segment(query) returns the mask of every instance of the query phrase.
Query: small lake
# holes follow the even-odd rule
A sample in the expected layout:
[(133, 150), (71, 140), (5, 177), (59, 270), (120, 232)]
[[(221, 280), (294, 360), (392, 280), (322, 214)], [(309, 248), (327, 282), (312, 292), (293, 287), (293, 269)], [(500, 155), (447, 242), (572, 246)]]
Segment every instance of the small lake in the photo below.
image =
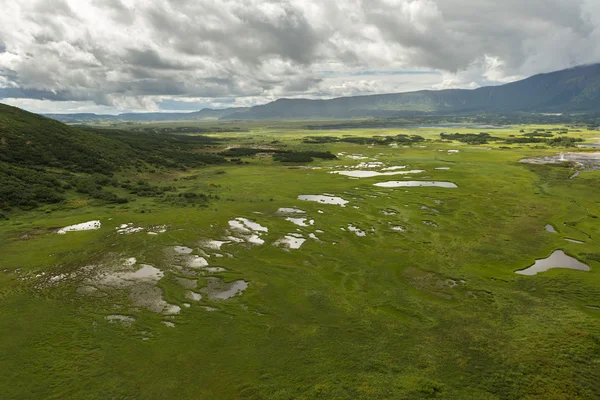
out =
[(222, 279), (216, 278), (207, 278), (208, 286), (200, 290), (205, 293), (212, 300), (226, 300), (231, 298), (237, 295), (241, 295), (248, 287), (248, 282), (241, 280), (233, 281), (235, 282), (225, 283)]
[(366, 178), (380, 176), (405, 175), (408, 174), (416, 174), (425, 172), (425, 170), (396, 171), (386, 172), (366, 171), (356, 170), (351, 171), (334, 171), (329, 173), (333, 174), (337, 174), (357, 178)]
[(343, 207), (349, 202), (340, 197), (325, 195), (299, 195), (297, 199), (301, 200), (317, 202), (323, 204), (339, 205)]
[(515, 272), (518, 274), (532, 276), (540, 272), (544, 272), (550, 269), (557, 268), (561, 268), (585, 271), (589, 271), (591, 267), (566, 254), (560, 250), (556, 250), (548, 258), (542, 259), (538, 259), (533, 265), (526, 269)]
[(553, 233), (557, 233), (556, 229), (552, 225), (548, 224), (545, 226), (545, 230), (548, 232)]
[(236, 218), (233, 220), (229, 221), (229, 226), (233, 228), (244, 232), (248, 232), (252, 231), (257, 232), (268, 232), (268, 228), (264, 227), (257, 223), (251, 220), (244, 218)]
[(458, 186), (452, 182), (434, 181), (390, 181), (386, 182), (381, 182), (373, 185), (375, 186), (388, 188), (405, 187), (432, 187), (453, 188), (457, 188)]

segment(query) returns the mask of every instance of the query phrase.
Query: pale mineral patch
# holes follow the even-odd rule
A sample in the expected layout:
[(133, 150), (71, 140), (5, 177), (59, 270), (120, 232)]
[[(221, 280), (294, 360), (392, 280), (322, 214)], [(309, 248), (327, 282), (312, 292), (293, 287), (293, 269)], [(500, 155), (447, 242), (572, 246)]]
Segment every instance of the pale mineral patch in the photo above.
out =
[(308, 218), (295, 218), (290, 217), (286, 218), (286, 220), (291, 222), (298, 226), (305, 227), (307, 227), (311, 225), (314, 225), (314, 220), (311, 220), (307, 222)]
[(544, 259), (537, 259), (533, 265), (523, 270), (516, 271), (517, 274), (526, 275), (536, 275), (537, 273), (544, 272), (550, 269), (557, 268), (561, 268), (585, 271), (589, 271), (590, 267), (560, 250), (556, 250), (548, 257)]
[(385, 164), (382, 162), (361, 162), (361, 163), (351, 168), (357, 168), (355, 169), (364, 168), (378, 168), (383, 166)]
[(234, 281), (229, 283), (225, 283), (222, 279), (210, 277), (211, 278), (207, 278), (208, 286), (200, 290), (207, 295), (209, 299), (214, 300), (226, 300), (238, 295), (241, 295), (248, 287), (248, 282), (241, 280)]

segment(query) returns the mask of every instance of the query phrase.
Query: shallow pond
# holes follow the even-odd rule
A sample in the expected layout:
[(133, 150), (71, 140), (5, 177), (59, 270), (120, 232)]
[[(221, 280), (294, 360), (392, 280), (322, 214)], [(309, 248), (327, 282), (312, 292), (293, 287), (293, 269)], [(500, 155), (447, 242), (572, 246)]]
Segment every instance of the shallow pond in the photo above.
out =
[(581, 171), (577, 171), (572, 175), (571, 175), (569, 179), (574, 179), (580, 175)]
[(381, 162), (363, 162), (351, 168), (379, 168), (383, 166), (385, 164)]
[(453, 188), (457, 188), (458, 186), (452, 182), (432, 181), (390, 181), (386, 182), (382, 182), (374, 184), (374, 186), (389, 188), (404, 187), (432, 187)]
[(241, 280), (234, 281), (229, 283), (225, 283), (222, 279), (218, 278), (211, 278), (207, 278), (208, 286), (202, 289), (201, 291), (207, 294), (208, 298), (214, 300), (226, 300), (244, 292), (248, 286), (248, 282)]
[(300, 209), (294, 208), (279, 208), (277, 212), (279, 214), (302, 214), (306, 213), (305, 211)]
[(301, 200), (317, 202), (322, 204), (339, 205), (343, 207), (349, 202), (340, 197), (325, 195), (299, 195), (297, 199)]
[(291, 222), (298, 226), (304, 227), (308, 227), (310, 225), (314, 225), (314, 220), (309, 220), (307, 224), (307, 222), (308, 218), (295, 218), (289, 217), (285, 219)]
[(548, 232), (553, 233), (557, 233), (557, 232), (553, 225), (548, 224), (545, 226), (545, 230)]
[(366, 171), (356, 170), (351, 171), (334, 171), (330, 173), (337, 174), (357, 178), (366, 178), (380, 176), (407, 175), (408, 174), (416, 174), (426, 172), (423, 170), (397, 171), (386, 172)]
[(357, 236), (362, 237), (366, 236), (366, 232), (362, 231), (360, 228), (356, 227), (351, 224), (348, 225), (348, 230), (355, 233)]
[(253, 221), (249, 220), (245, 218), (236, 218), (230, 222), (229, 220), (229, 225), (233, 228), (237, 229), (244, 232), (248, 232), (252, 231), (257, 232), (268, 232), (268, 228), (264, 227), (257, 223)]
[(101, 222), (98, 220), (93, 220), (95, 221), (91, 221), (78, 224), (65, 227), (57, 231), (58, 234), (65, 234), (68, 232), (83, 231), (96, 230), (101, 228)]
[(525, 275), (529, 275), (529, 276), (555, 268), (561, 268), (585, 271), (589, 271), (591, 267), (566, 254), (562, 250), (558, 250), (545, 259), (539, 259), (530, 267), (524, 270), (516, 271), (517, 274)]
[(137, 281), (157, 282), (164, 277), (164, 273), (161, 270), (150, 265), (142, 264), (140, 269), (133, 272), (108, 272), (101, 274), (97, 282), (102, 285), (117, 287), (129, 286)]
[(191, 248), (183, 246), (174, 246), (173, 249), (176, 253), (181, 254), (190, 254), (194, 251)]

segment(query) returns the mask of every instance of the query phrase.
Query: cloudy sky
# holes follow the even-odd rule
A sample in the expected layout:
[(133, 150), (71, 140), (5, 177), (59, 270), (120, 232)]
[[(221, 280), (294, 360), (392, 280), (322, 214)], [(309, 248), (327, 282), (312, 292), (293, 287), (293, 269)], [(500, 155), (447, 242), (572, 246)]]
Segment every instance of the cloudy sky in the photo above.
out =
[(547, 72), (585, 63), (600, 62), (600, 0), (132, 0), (0, 0), (0, 101), (36, 112), (84, 112), (115, 113), (129, 111), (173, 111), (261, 104), (282, 97), (322, 98), (426, 89), (469, 88), (512, 81), (540, 72)]

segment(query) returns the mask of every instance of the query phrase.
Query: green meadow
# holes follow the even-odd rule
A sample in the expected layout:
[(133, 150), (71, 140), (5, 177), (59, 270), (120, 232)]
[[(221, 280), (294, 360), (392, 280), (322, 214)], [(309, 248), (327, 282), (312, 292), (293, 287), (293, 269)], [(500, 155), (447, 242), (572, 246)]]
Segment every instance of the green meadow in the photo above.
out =
[[(262, 149), (264, 153), (239, 157), (239, 162), (190, 168), (122, 169), (117, 177), (208, 195), (208, 202), (175, 203), (142, 196), (123, 204), (105, 204), (71, 192), (65, 201), (15, 213), (0, 223), (0, 395), (2, 399), (592, 399), (600, 399), (600, 171), (583, 171), (572, 180), (576, 167), (571, 163), (527, 165), (520, 159), (594, 150), (551, 146), (540, 143), (509, 144), (491, 141), (482, 145), (440, 140), (439, 133), (487, 133), (505, 139), (537, 130), (558, 131), (565, 126), (531, 125), (491, 130), (456, 127), (307, 130), (302, 123), (259, 123), (245, 125), (244, 131), (207, 134), (218, 141), (205, 151), (217, 154), (231, 147)], [(515, 273), (550, 255), (557, 249), (591, 267), (588, 272), (556, 268), (529, 277)], [(332, 152), (338, 159), (315, 158), (311, 163), (278, 162), (270, 156), (273, 149), (301, 152)], [(421, 136), (425, 141), (405, 144), (352, 143), (333, 139), (400, 134)], [(379, 187), (374, 184), (389, 181), (438, 181), (455, 183), (457, 187)], [(331, 172), (347, 170), (415, 173), (354, 178)], [(60, 228), (99, 219), (101, 229), (57, 234)], [(213, 286), (244, 281), (248, 287), (221, 299)], [(348, 201), (343, 206), (297, 199), (299, 195), (328, 195)], [(562, 135), (593, 143), (600, 134), (580, 127)], [(130, 278), (143, 265), (160, 271), (160, 279)], [(179, 308), (178, 312), (152, 311), (153, 300)], [(230, 222), (242, 217), (261, 225), (258, 229)], [(190, 261), (204, 259), (209, 267), (191, 267)], [(297, 239), (304, 240), (298, 249), (285, 243)], [(127, 197), (125, 189), (114, 189), (116, 196)], [(290, 214), (280, 208), (293, 208), (304, 211)], [(190, 299), (190, 289), (203, 298)], [(382, 163), (361, 168), (360, 163)], [(188, 254), (174, 250), (181, 245)]]

